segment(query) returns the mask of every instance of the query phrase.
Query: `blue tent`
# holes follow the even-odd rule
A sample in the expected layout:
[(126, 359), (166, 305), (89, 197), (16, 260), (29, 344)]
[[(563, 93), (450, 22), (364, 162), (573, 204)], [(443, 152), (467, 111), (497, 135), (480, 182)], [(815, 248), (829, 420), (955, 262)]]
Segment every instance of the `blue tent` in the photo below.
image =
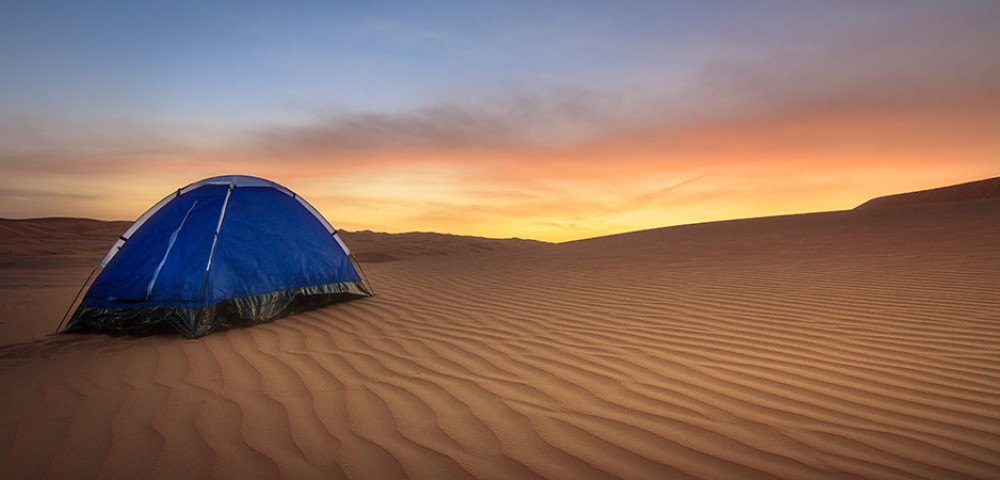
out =
[(260, 323), (328, 304), (372, 295), (356, 269), (349, 251), (335, 230), (312, 206), (293, 192), (271, 181), (245, 175), (208, 178), (176, 191), (146, 212), (119, 238), (99, 265), (97, 274), (64, 331), (104, 331), (143, 333), (170, 326), (189, 338), (199, 337), (221, 327)]

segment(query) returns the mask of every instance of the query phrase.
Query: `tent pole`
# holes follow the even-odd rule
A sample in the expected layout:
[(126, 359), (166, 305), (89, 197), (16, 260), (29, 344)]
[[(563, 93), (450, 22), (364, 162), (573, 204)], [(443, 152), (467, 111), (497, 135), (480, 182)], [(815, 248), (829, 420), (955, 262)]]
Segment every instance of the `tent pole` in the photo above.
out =
[(357, 267), (362, 276), (364, 283), (368, 288), (372, 296), (374, 296), (375, 292), (363, 269), (360, 262), (356, 258), (356, 257), (352, 251), (349, 256), (353, 262)]
[(197, 331), (198, 324), (203, 311), (207, 308), (206, 301), (207, 290), (208, 286), (207, 283), (217, 244), (221, 228), (228, 206), (232, 192), (237, 187), (231, 181), (221, 208), (213, 239), (201, 284), (198, 312), (198, 316), (192, 331)]
[(68, 319), (85, 289), (89, 286), (90, 282), (94, 275), (101, 267), (100, 262), (91, 272), (72, 301), (54, 333), (59, 333)]

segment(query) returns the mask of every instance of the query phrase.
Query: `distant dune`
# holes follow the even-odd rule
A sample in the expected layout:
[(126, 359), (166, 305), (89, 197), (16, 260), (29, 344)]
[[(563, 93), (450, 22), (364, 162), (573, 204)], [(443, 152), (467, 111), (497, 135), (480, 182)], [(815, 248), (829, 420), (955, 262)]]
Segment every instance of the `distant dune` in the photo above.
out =
[[(364, 266), (378, 294), (249, 328), (233, 329), (192, 341), (175, 336), (36, 335), (0, 349), (0, 468), (3, 478), (562, 479), (1000, 479), (1000, 199), (956, 200), (671, 227), (557, 244), (420, 234), (388, 236), (366, 232), (344, 234), (359, 255), (385, 256)], [(70, 276), (57, 263), (78, 255), (3, 256), (1, 333), (40, 324), (50, 331), (59, 320), (39, 314), (51, 305), (66, 306), (75, 290), (52, 280)], [(70, 223), (73, 234), (5, 225), (49, 240), (83, 238), (95, 231)]]
[[(47, 218), (16, 220), (0, 218), (0, 248), (6, 248), (0, 254), (19, 256), (40, 255), (62, 255), (79, 254), (97, 259), (104, 254), (118, 236), (131, 225), (131, 221), (105, 221), (77, 218)], [(423, 256), (450, 256), (538, 246), (546, 242), (513, 238), (509, 239), (498, 239), (425, 232), (414, 232), (397, 234), (367, 231), (353, 231), (340, 230), (341, 234), (359, 260), (374, 263)]]
[(87, 219), (71, 218), (42, 218), (21, 220), (0, 219), (0, 255), (12, 255), (19, 256), (30, 255), (103, 254), (115, 240), (132, 222), (110, 222)]
[(17, 237), (30, 238), (68, 238), (72, 239), (91, 238), (119, 233), (129, 226), (132, 222), (124, 221), (105, 221), (81, 218), (64, 218), (54, 217), (52, 218), (20, 219), (0, 219), (0, 238), (5, 239)]
[(1000, 198), (1000, 177), (988, 179), (928, 190), (884, 196), (869, 200), (855, 208), (862, 209), (895, 207), (924, 204), (972, 201), (994, 199)]
[(394, 234), (365, 231), (342, 231), (343, 238), (355, 254), (359, 261), (373, 263), (399, 260), (409, 258), (427, 256), (449, 256), (517, 249), (539, 246), (546, 243), (533, 240), (513, 239), (497, 239), (422, 232), (415, 232)]

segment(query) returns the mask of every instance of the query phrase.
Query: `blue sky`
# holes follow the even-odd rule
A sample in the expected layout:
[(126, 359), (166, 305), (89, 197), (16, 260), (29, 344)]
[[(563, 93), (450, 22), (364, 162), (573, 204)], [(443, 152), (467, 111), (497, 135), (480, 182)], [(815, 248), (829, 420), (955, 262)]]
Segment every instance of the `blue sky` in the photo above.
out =
[[(721, 2), (37, 2), (0, 4), (0, 199), (0, 216), (76, 215), (103, 218), (133, 218), (173, 188), (213, 174), (245, 173), (270, 177), (318, 200), (350, 227), (395, 231), (424, 230), (561, 239), (686, 222), (851, 206), (870, 195), (995, 175), (1000, 171), (997, 143), (1000, 72), (1000, 3), (963, 1)], [(582, 202), (577, 192), (602, 189), (617, 208), (594, 217), (560, 205)], [(658, 192), (672, 192), (653, 206), (628, 202)], [(108, 188), (100, 197), (92, 189), (124, 182), (137, 186)], [(353, 190), (360, 182), (383, 197)], [(882, 176), (893, 171), (893, 181), (859, 180)]]
[(147, 115), (148, 109), (166, 112), (245, 115), (248, 110), (265, 113), (280, 109), (296, 110), (316, 103), (357, 108), (390, 108), (425, 103), (427, 96), (444, 96), (457, 90), (472, 94), (498, 87), (545, 82), (612, 82), (618, 76), (655, 68), (690, 68), (698, 35), (710, 36), (726, 20), (689, 6), (651, 3), (622, 8), (622, 4), (569, 2), (538, 7), (530, 2), (121, 2), (26, 2), (3, 9), (4, 60), (8, 70), (3, 97), (4, 106), (26, 111), (87, 111)]

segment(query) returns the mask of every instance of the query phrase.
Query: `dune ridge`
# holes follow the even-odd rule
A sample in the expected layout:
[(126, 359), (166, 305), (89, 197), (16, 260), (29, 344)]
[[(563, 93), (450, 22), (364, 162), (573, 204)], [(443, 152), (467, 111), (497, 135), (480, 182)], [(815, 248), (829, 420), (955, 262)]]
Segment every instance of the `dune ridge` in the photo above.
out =
[(975, 181), (933, 189), (885, 196), (872, 199), (855, 208), (859, 209), (881, 208), (907, 206), (936, 203), (961, 202), (995, 199), (1000, 197), (1000, 177)]
[(173, 337), (56, 336), (0, 349), (0, 464), (9, 478), (617, 478), (833, 478), (925, 479), (1000, 478), (1000, 266), (1000, 202), (986, 201), (801, 215), (667, 228), (568, 243), (454, 256), (416, 257), (365, 266), (379, 295), (366, 300), (336, 305), (252, 328), (231, 330), (194, 341)]
[(354, 231), (341, 230), (341, 234), (351, 247), (359, 261), (367, 263), (376, 263), (428, 256), (452, 256), (536, 247), (548, 243), (539, 241), (516, 238), (499, 239), (425, 232), (392, 233), (374, 232), (368, 230)]

